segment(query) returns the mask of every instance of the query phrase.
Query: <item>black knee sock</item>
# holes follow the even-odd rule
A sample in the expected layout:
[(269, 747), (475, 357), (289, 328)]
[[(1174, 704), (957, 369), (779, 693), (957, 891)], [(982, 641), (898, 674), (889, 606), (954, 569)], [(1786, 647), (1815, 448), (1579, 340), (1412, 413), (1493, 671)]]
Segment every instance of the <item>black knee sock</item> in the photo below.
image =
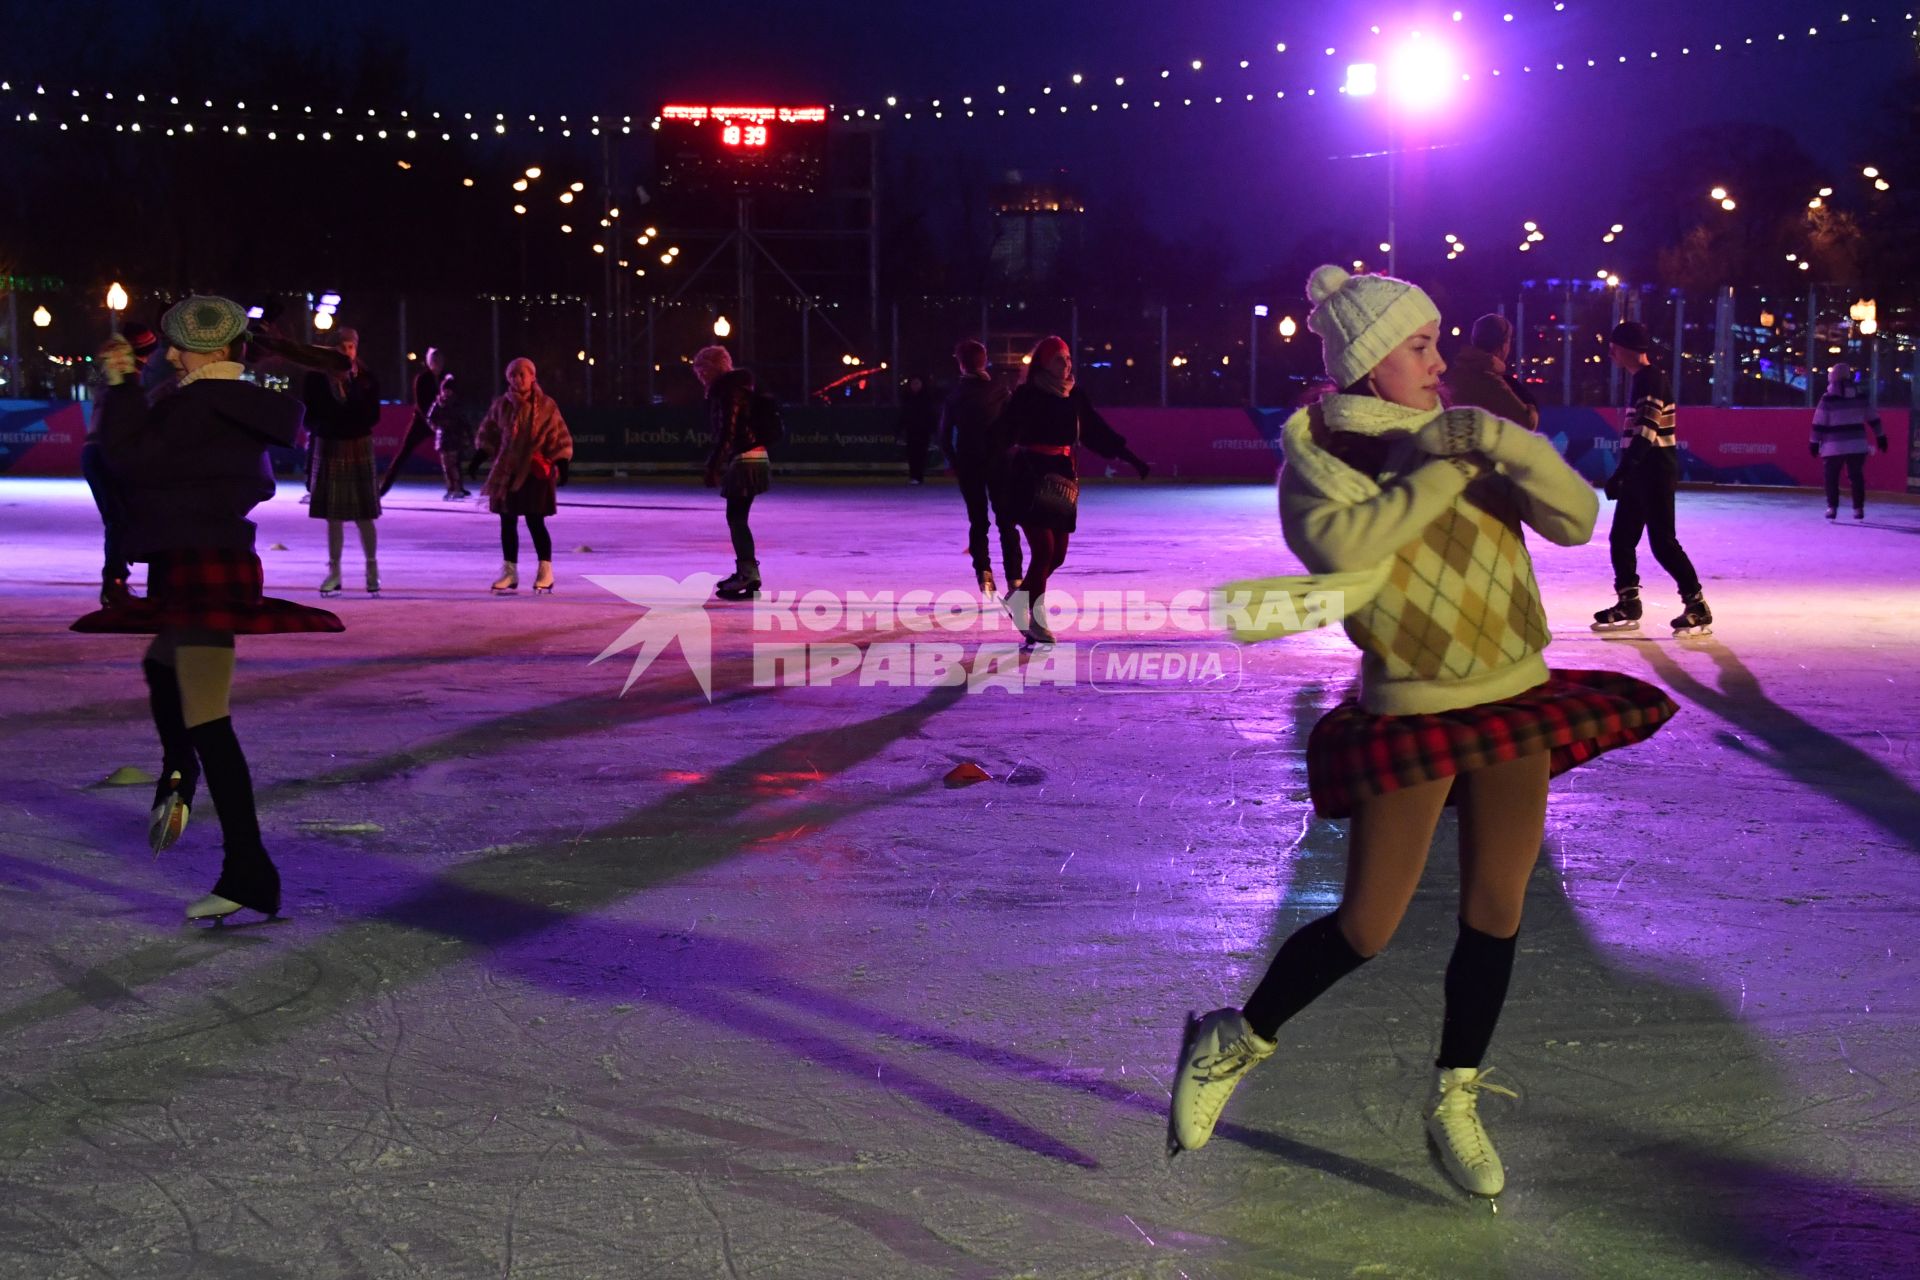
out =
[(1440, 1049), (1436, 1065), (1443, 1068), (1479, 1067), (1490, 1043), (1507, 994), (1516, 949), (1517, 935), (1502, 939), (1480, 932), (1461, 920), (1457, 940), (1444, 977), (1445, 1004)]
[(193, 727), (190, 732), (221, 827), (225, 855), (220, 878), (213, 892), (271, 915), (279, 909), (280, 888), (278, 874), (262, 843), (257, 818), (254, 793), (247, 761), (228, 717)]
[(1285, 941), (1242, 1011), (1252, 1029), (1265, 1039), (1273, 1039), (1280, 1026), (1368, 959), (1355, 952), (1338, 927), (1337, 914), (1325, 915), (1300, 928)]
[(163, 755), (161, 775), (154, 802), (157, 806), (173, 788), (169, 784), (169, 776), (176, 771), (182, 776), (178, 792), (190, 805), (200, 773), (195, 750), (186, 725), (176, 669), (148, 659), (143, 661), (142, 668), (149, 691), (150, 710), (161, 743)]

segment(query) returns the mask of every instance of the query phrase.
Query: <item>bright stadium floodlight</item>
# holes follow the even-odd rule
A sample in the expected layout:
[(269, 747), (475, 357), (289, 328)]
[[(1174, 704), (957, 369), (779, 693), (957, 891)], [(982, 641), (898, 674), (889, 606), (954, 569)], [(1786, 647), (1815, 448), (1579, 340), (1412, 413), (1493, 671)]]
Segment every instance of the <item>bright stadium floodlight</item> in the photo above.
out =
[(1372, 63), (1349, 64), (1346, 72), (1345, 91), (1349, 97), (1365, 97), (1374, 95), (1378, 88), (1378, 66)]
[(1402, 46), (1391, 64), (1389, 84), (1394, 95), (1402, 105), (1414, 109), (1431, 109), (1448, 97), (1457, 78), (1453, 56), (1446, 47), (1434, 41), (1414, 38)]

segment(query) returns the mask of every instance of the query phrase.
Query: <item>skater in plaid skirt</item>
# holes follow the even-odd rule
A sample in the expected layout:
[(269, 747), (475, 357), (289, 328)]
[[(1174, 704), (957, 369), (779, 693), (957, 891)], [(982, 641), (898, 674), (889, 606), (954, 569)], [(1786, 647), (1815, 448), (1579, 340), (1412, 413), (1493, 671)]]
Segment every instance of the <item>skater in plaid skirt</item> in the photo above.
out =
[(110, 341), (99, 357), (105, 381), (99, 418), (105, 456), (126, 501), (130, 555), (149, 564), (147, 597), (119, 600), (72, 623), (75, 632), (152, 635), (142, 666), (164, 758), (148, 834), (156, 855), (173, 844), (185, 830), (197, 782), (204, 776), (220, 823), (224, 852), (221, 872), (211, 891), (187, 908), (188, 919), (223, 918), (245, 907), (272, 916), (281, 906), (281, 878), (261, 839), (250, 772), (228, 712), (237, 635), (343, 630), (334, 614), (265, 596), (249, 511), (276, 492), (267, 446), (290, 446), (302, 422), (300, 402), (241, 380), (245, 310), (226, 298), (193, 296), (172, 307), (161, 322), (181, 377), (151, 405), (135, 380), (132, 353), (123, 339)]
[(333, 595), (342, 588), (341, 566), (346, 522), (355, 524), (363, 554), (366, 591), (377, 596), (380, 590), (376, 524), (382, 511), (375, 481), (372, 434), (381, 412), (378, 384), (373, 372), (357, 359), (358, 332), (351, 328), (341, 328), (336, 336), (335, 352), (346, 361), (346, 368), (310, 371), (302, 386), (307, 428), (313, 440), (309, 463), (309, 517), (327, 521), (328, 571), (319, 588), (322, 595)]
[[(1236, 584), (1228, 598), (1313, 600), (1312, 591), (1339, 593), (1347, 634), (1361, 651), (1359, 694), (1318, 721), (1307, 743), (1309, 787), (1318, 814), (1350, 821), (1345, 886), (1339, 908), (1289, 936), (1245, 1005), (1190, 1018), (1174, 1083), (1168, 1140), (1172, 1154), (1205, 1144), (1228, 1097), (1248, 1070), (1274, 1053), (1283, 1023), (1387, 946), (1415, 893), (1443, 807), (1458, 807), (1461, 884), (1457, 940), (1444, 976), (1444, 1013), (1425, 1128), (1450, 1177), (1471, 1194), (1498, 1195), (1505, 1172), (1476, 1110), (1483, 1092), (1508, 1093), (1482, 1064), (1508, 989), (1526, 887), (1542, 843), (1549, 778), (1603, 752), (1648, 738), (1676, 709), (1659, 689), (1613, 672), (1549, 669), (1541, 656), (1549, 636), (1521, 526), (1565, 547), (1583, 544), (1592, 534), (1598, 500), (1547, 439), (1477, 408), (1444, 409), (1439, 399), (1438, 311), (1423, 291), (1403, 281), (1324, 266), (1310, 280), (1311, 328), (1323, 338), (1326, 366), (1340, 392), (1296, 413), (1285, 426), (1280, 505), (1286, 543), (1315, 576)], [(1244, 639), (1268, 633), (1248, 613), (1236, 630)], [(1299, 617), (1293, 604), (1271, 617)]]

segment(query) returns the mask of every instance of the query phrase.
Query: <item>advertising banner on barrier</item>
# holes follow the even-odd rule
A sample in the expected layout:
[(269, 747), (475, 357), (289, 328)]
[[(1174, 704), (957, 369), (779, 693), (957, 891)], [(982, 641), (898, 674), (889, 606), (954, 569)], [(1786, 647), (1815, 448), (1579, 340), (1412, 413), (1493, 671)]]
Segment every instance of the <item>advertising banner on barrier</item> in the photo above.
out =
[[(1102, 413), (1163, 479), (1272, 481), (1280, 461), (1278, 441), (1284, 410), (1113, 408)], [(1811, 412), (1801, 408), (1732, 409), (1683, 405), (1675, 416), (1683, 480), (1694, 483), (1820, 487), (1824, 464), (1808, 452)], [(575, 440), (575, 471), (584, 476), (691, 475), (700, 472), (710, 446), (705, 416), (699, 406), (564, 410)], [(905, 471), (904, 444), (894, 435), (895, 410), (798, 407), (785, 410), (787, 440), (774, 454), (775, 471), (791, 475), (898, 475)], [(0, 474), (78, 476), (89, 403), (0, 400)], [(1614, 469), (1619, 448), (1618, 409), (1544, 407), (1541, 429), (1584, 476), (1598, 485)], [(1880, 413), (1890, 448), (1870, 454), (1865, 467), (1869, 489), (1886, 493), (1920, 489), (1920, 446), (1912, 442), (1909, 411), (1886, 409)], [(376, 460), (382, 467), (400, 448), (413, 414), (409, 404), (386, 405), (372, 436)], [(429, 439), (409, 460), (408, 474), (438, 475), (439, 464)], [(1107, 461), (1083, 449), (1078, 462), (1084, 475), (1096, 477), (1113, 472)], [(275, 450), (275, 466), (284, 474), (298, 474), (304, 455), (298, 450)]]
[(67, 401), (54, 402), (0, 399), (0, 475), (78, 476), (90, 404)]
[[(1818, 487), (1824, 484), (1822, 460), (1809, 454), (1812, 410), (1800, 408), (1727, 408), (1682, 405), (1676, 412), (1676, 434), (1684, 482), (1697, 483)], [(1592, 482), (1599, 483), (1615, 469), (1620, 441), (1620, 410), (1547, 407), (1542, 410), (1541, 431), (1554, 439), (1565, 457)], [(1904, 492), (1907, 488), (1910, 412), (1882, 409), (1880, 416), (1890, 444), (1887, 453), (1871, 452), (1866, 463), (1867, 486), (1873, 491)]]

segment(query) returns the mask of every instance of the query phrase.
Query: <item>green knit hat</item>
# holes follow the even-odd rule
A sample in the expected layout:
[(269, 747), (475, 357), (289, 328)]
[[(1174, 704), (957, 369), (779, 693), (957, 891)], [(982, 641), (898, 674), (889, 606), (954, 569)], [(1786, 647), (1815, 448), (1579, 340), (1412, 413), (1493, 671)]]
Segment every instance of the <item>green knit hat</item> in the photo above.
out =
[(215, 351), (231, 345), (245, 332), (247, 324), (246, 310), (230, 299), (216, 296), (191, 295), (171, 307), (162, 318), (161, 329), (171, 345), (184, 351), (201, 353)]

